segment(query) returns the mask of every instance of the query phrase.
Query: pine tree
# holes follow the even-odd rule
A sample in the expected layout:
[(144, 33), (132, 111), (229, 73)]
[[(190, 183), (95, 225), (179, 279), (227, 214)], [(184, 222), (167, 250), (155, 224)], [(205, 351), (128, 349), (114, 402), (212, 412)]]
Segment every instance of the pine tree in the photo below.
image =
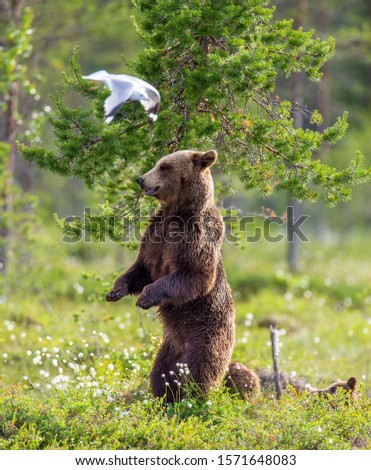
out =
[[(111, 124), (103, 125), (103, 103), (109, 92), (83, 79), (78, 60), (78, 48), (74, 51), (70, 69), (64, 76), (66, 86), (92, 102), (94, 115), (88, 105), (83, 109), (67, 107), (64, 100), (64, 91), (57, 88), (54, 100), (54, 116), (51, 121), (55, 136), (56, 150), (48, 150), (36, 145), (20, 146), (24, 157), (42, 167), (63, 175), (79, 177), (89, 187), (102, 192), (105, 200), (97, 213), (116, 235), (124, 233), (128, 226), (121, 217), (130, 223), (139, 212), (139, 192), (134, 178), (151, 167), (161, 156), (176, 150), (190, 148), (204, 149), (215, 148), (219, 151), (219, 163), (225, 173), (237, 176), (246, 189), (258, 189), (264, 196), (283, 190), (299, 200), (315, 201), (321, 198), (331, 205), (351, 197), (351, 185), (369, 180), (370, 170), (362, 168), (362, 156), (358, 155), (346, 168), (339, 170), (328, 166), (315, 157), (323, 145), (333, 145), (344, 136), (347, 128), (347, 112), (339, 116), (333, 124), (321, 131), (322, 116), (317, 110), (297, 109), (290, 101), (274, 94), (277, 75), (288, 77), (303, 71), (309, 81), (320, 81), (321, 67), (334, 54), (334, 39), (320, 40), (312, 32), (293, 28), (293, 20), (274, 20), (274, 8), (265, 0), (237, 0), (225, 2), (220, 0), (137, 0), (135, 4), (140, 14), (140, 23), (133, 19), (137, 32), (146, 48), (136, 61), (126, 64), (131, 74), (141, 77), (157, 87), (162, 97), (160, 115), (155, 125), (149, 122), (139, 103), (126, 104)], [(294, 124), (293, 111), (304, 113), (305, 127), (297, 128)], [(147, 214), (154, 202), (148, 197), (140, 208)], [(109, 222), (114, 215), (117, 222), (113, 228)]]
[(39, 134), (41, 123), (43, 119), (43, 113), (36, 113), (27, 120), (20, 115), (20, 106), (26, 95), (33, 100), (38, 97), (35, 86), (28, 80), (27, 67), (32, 47), (31, 41), (32, 37), (32, 11), (28, 8), (24, 8), (22, 0), (13, 0), (12, 2), (0, 1), (0, 8), (1, 15), (0, 20), (1, 35), (0, 40), (0, 108), (3, 112), (0, 122), (1, 137), (0, 148), (0, 272), (4, 274), (7, 268), (8, 254), (13, 248), (15, 238), (14, 234), (16, 223), (19, 219), (22, 206), (31, 205), (31, 199), (23, 196), (15, 186), (15, 165), (17, 154), (16, 139), (24, 132), (30, 138), (35, 137)]

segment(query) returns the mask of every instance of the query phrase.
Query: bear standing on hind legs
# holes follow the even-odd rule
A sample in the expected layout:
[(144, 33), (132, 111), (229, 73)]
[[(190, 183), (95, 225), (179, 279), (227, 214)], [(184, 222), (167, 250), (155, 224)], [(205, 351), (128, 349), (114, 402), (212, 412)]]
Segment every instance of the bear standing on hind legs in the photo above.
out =
[[(167, 402), (179, 401), (183, 396), (184, 375), (179, 376), (177, 364), (186, 364), (189, 372), (188, 378), (194, 383), (199, 393), (205, 397), (211, 388), (221, 382), (228, 368), (234, 344), (234, 306), (230, 288), (227, 282), (221, 255), (221, 247), (224, 230), (223, 221), (213, 199), (213, 181), (209, 168), (217, 160), (217, 153), (213, 150), (202, 152), (187, 150), (176, 152), (161, 158), (154, 168), (137, 180), (146, 195), (151, 195), (159, 200), (161, 207), (157, 214), (153, 217), (142, 238), (138, 257), (128, 271), (117, 279), (112, 290), (106, 296), (107, 301), (116, 301), (129, 294), (138, 295), (137, 306), (146, 309), (158, 305), (158, 313), (163, 326), (163, 340), (154, 362), (150, 377), (151, 388), (155, 397), (165, 397)], [(246, 390), (253, 393), (259, 390), (259, 378), (249, 370)]]

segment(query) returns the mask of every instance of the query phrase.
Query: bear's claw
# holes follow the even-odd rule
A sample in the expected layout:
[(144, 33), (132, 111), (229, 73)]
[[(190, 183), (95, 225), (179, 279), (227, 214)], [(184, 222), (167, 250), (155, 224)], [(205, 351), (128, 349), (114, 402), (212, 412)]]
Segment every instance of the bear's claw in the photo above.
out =
[(148, 309), (152, 307), (153, 305), (150, 301), (149, 299), (141, 298), (140, 297), (136, 303), (136, 306), (143, 309)]
[(112, 290), (106, 294), (106, 301), (111, 302), (115, 302), (121, 299), (124, 295), (121, 290)]
[(136, 303), (136, 306), (141, 308), (144, 309), (148, 309), (156, 305), (158, 305), (158, 301), (157, 300), (153, 294), (154, 294), (153, 290), (149, 289), (147, 285), (143, 290), (141, 294)]

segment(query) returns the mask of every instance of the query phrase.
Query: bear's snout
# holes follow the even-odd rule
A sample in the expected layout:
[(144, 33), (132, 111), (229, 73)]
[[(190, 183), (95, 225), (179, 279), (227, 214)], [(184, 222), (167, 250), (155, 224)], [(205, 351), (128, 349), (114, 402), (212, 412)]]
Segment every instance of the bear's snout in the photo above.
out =
[(136, 180), (140, 187), (143, 188), (144, 180), (142, 177), (138, 177)]
[(158, 190), (160, 186), (158, 185), (151, 185), (146, 184), (145, 179), (142, 177), (138, 177), (137, 180), (136, 180), (140, 187), (144, 192), (145, 195), (155, 195), (155, 194)]

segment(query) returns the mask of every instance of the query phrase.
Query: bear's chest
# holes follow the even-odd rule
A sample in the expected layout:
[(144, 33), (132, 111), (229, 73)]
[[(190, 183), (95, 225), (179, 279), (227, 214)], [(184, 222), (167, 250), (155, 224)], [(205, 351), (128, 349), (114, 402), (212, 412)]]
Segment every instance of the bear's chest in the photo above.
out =
[(164, 276), (174, 273), (177, 269), (177, 261), (179, 250), (185, 250), (186, 229), (186, 225), (181, 218), (172, 217), (164, 220), (158, 220), (150, 225), (142, 241), (143, 256), (147, 267), (154, 281)]

